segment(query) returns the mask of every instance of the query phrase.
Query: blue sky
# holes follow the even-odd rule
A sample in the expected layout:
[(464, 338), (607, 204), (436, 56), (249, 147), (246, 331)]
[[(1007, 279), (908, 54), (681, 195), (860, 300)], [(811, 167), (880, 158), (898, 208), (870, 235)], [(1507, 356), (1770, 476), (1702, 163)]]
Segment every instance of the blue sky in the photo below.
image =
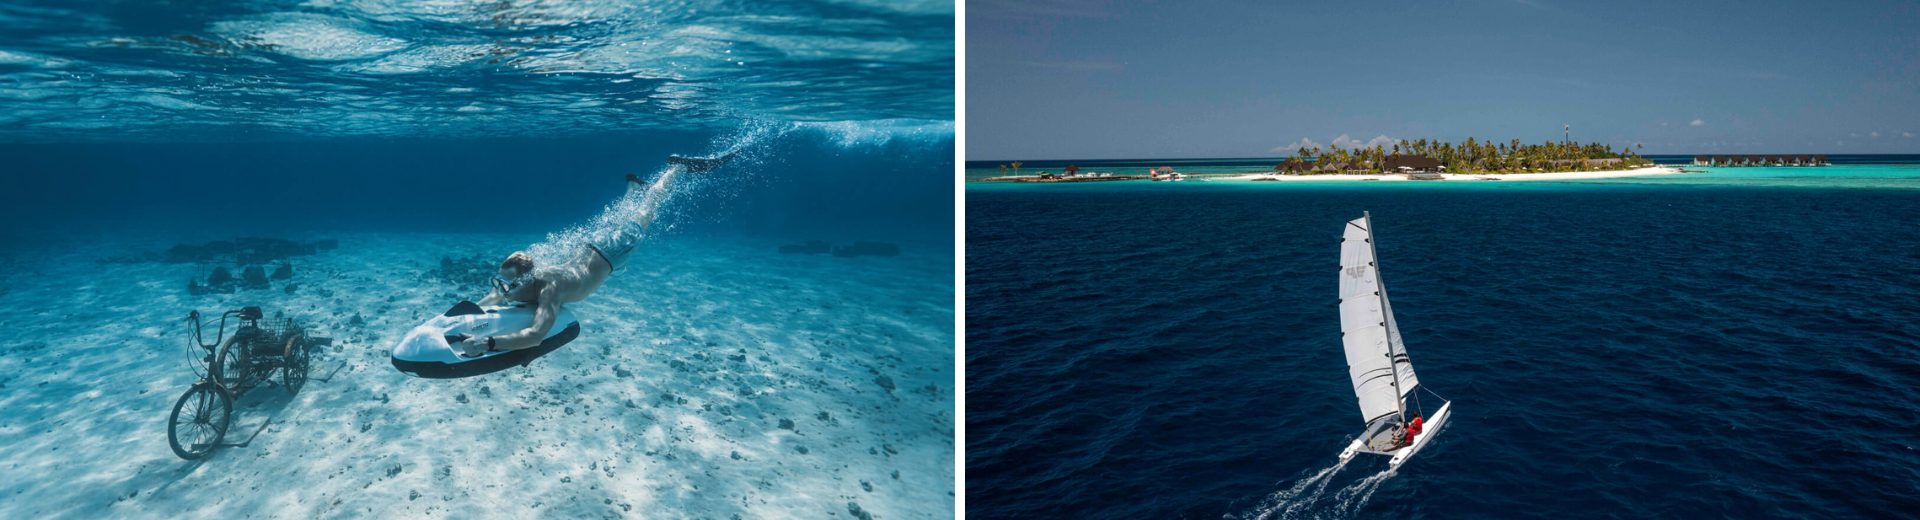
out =
[(1497, 0), (1289, 3), (1241, 1), (968, 0), (965, 7), (967, 160), (1235, 157), (1285, 156), (1297, 145), (1359, 144), (1379, 139), (1559, 140), (1564, 124), (1580, 142), (1643, 143), (1645, 153), (1920, 153), (1920, 2), (1578, 2), (1563, 0)]

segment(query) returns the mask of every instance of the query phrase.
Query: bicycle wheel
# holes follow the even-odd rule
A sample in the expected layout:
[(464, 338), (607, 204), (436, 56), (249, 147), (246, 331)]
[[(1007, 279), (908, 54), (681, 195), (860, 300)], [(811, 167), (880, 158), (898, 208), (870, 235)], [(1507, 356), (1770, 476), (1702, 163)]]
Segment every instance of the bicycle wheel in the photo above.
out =
[(307, 347), (304, 337), (296, 336), (289, 344), (284, 354), (283, 375), (283, 383), (289, 394), (297, 394), (307, 381), (310, 362), (310, 353)]
[(216, 360), (217, 372), (213, 375), (213, 379), (232, 392), (242, 392), (257, 384), (253, 370), (253, 360), (251, 354), (250, 341), (236, 341), (223, 349)]
[(194, 385), (178, 401), (170, 414), (168, 436), (170, 447), (176, 455), (186, 460), (193, 460), (206, 456), (222, 440), (229, 426), (232, 403), (230, 395), (217, 383), (202, 381)]

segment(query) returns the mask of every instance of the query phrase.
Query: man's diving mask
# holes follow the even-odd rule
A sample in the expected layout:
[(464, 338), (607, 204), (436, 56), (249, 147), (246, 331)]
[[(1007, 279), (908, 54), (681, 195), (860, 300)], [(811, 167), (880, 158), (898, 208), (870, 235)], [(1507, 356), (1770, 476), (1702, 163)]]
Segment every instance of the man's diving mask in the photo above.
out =
[(531, 272), (517, 277), (510, 278), (498, 276), (498, 275), (491, 277), (490, 281), (492, 285), (500, 294), (505, 295), (510, 293), (524, 285), (531, 280)]

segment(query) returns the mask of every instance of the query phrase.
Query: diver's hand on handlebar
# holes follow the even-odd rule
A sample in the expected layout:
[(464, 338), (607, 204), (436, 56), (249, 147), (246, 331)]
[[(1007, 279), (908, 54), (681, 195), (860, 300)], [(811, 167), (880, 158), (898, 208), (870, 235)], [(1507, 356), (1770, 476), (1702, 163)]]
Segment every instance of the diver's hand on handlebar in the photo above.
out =
[(457, 346), (463, 356), (468, 357), (479, 357), (488, 351), (487, 341), (484, 337), (472, 337), (460, 342)]

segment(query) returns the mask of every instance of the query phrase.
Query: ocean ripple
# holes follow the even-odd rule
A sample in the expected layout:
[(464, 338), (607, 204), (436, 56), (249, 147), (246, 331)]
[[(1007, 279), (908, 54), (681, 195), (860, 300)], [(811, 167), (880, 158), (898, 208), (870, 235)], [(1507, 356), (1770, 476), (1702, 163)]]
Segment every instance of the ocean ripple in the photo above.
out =
[(296, 5), (270, 1), (95, 3), (32, 1), (0, 7), (0, 100), (0, 141), (84, 141), (101, 139), (98, 129), (112, 128), (116, 139), (174, 140), (330, 136), (554, 136), (659, 129), (710, 129), (738, 119), (814, 122), (906, 119), (944, 121), (954, 118), (952, 3), (807, 0), (769, 4), (719, 0), (644, 2), (319, 0)]
[[(968, 513), (970, 518), (1341, 518), (1350, 517), (1813, 518), (1898, 517), (1920, 509), (1920, 442), (1910, 425), (1920, 414), (1920, 324), (1920, 256), (1920, 198), (1906, 191), (1570, 184), (1472, 189), (1326, 186), (1279, 189), (1213, 184), (1189, 186), (998, 186), (967, 190)], [(1458, 404), (1444, 435), (1396, 473), (1365, 456), (1336, 469), (1335, 454), (1360, 428), (1340, 351), (1333, 282), (1338, 225), (1364, 210), (1374, 213), (1384, 274), (1422, 380)]]

